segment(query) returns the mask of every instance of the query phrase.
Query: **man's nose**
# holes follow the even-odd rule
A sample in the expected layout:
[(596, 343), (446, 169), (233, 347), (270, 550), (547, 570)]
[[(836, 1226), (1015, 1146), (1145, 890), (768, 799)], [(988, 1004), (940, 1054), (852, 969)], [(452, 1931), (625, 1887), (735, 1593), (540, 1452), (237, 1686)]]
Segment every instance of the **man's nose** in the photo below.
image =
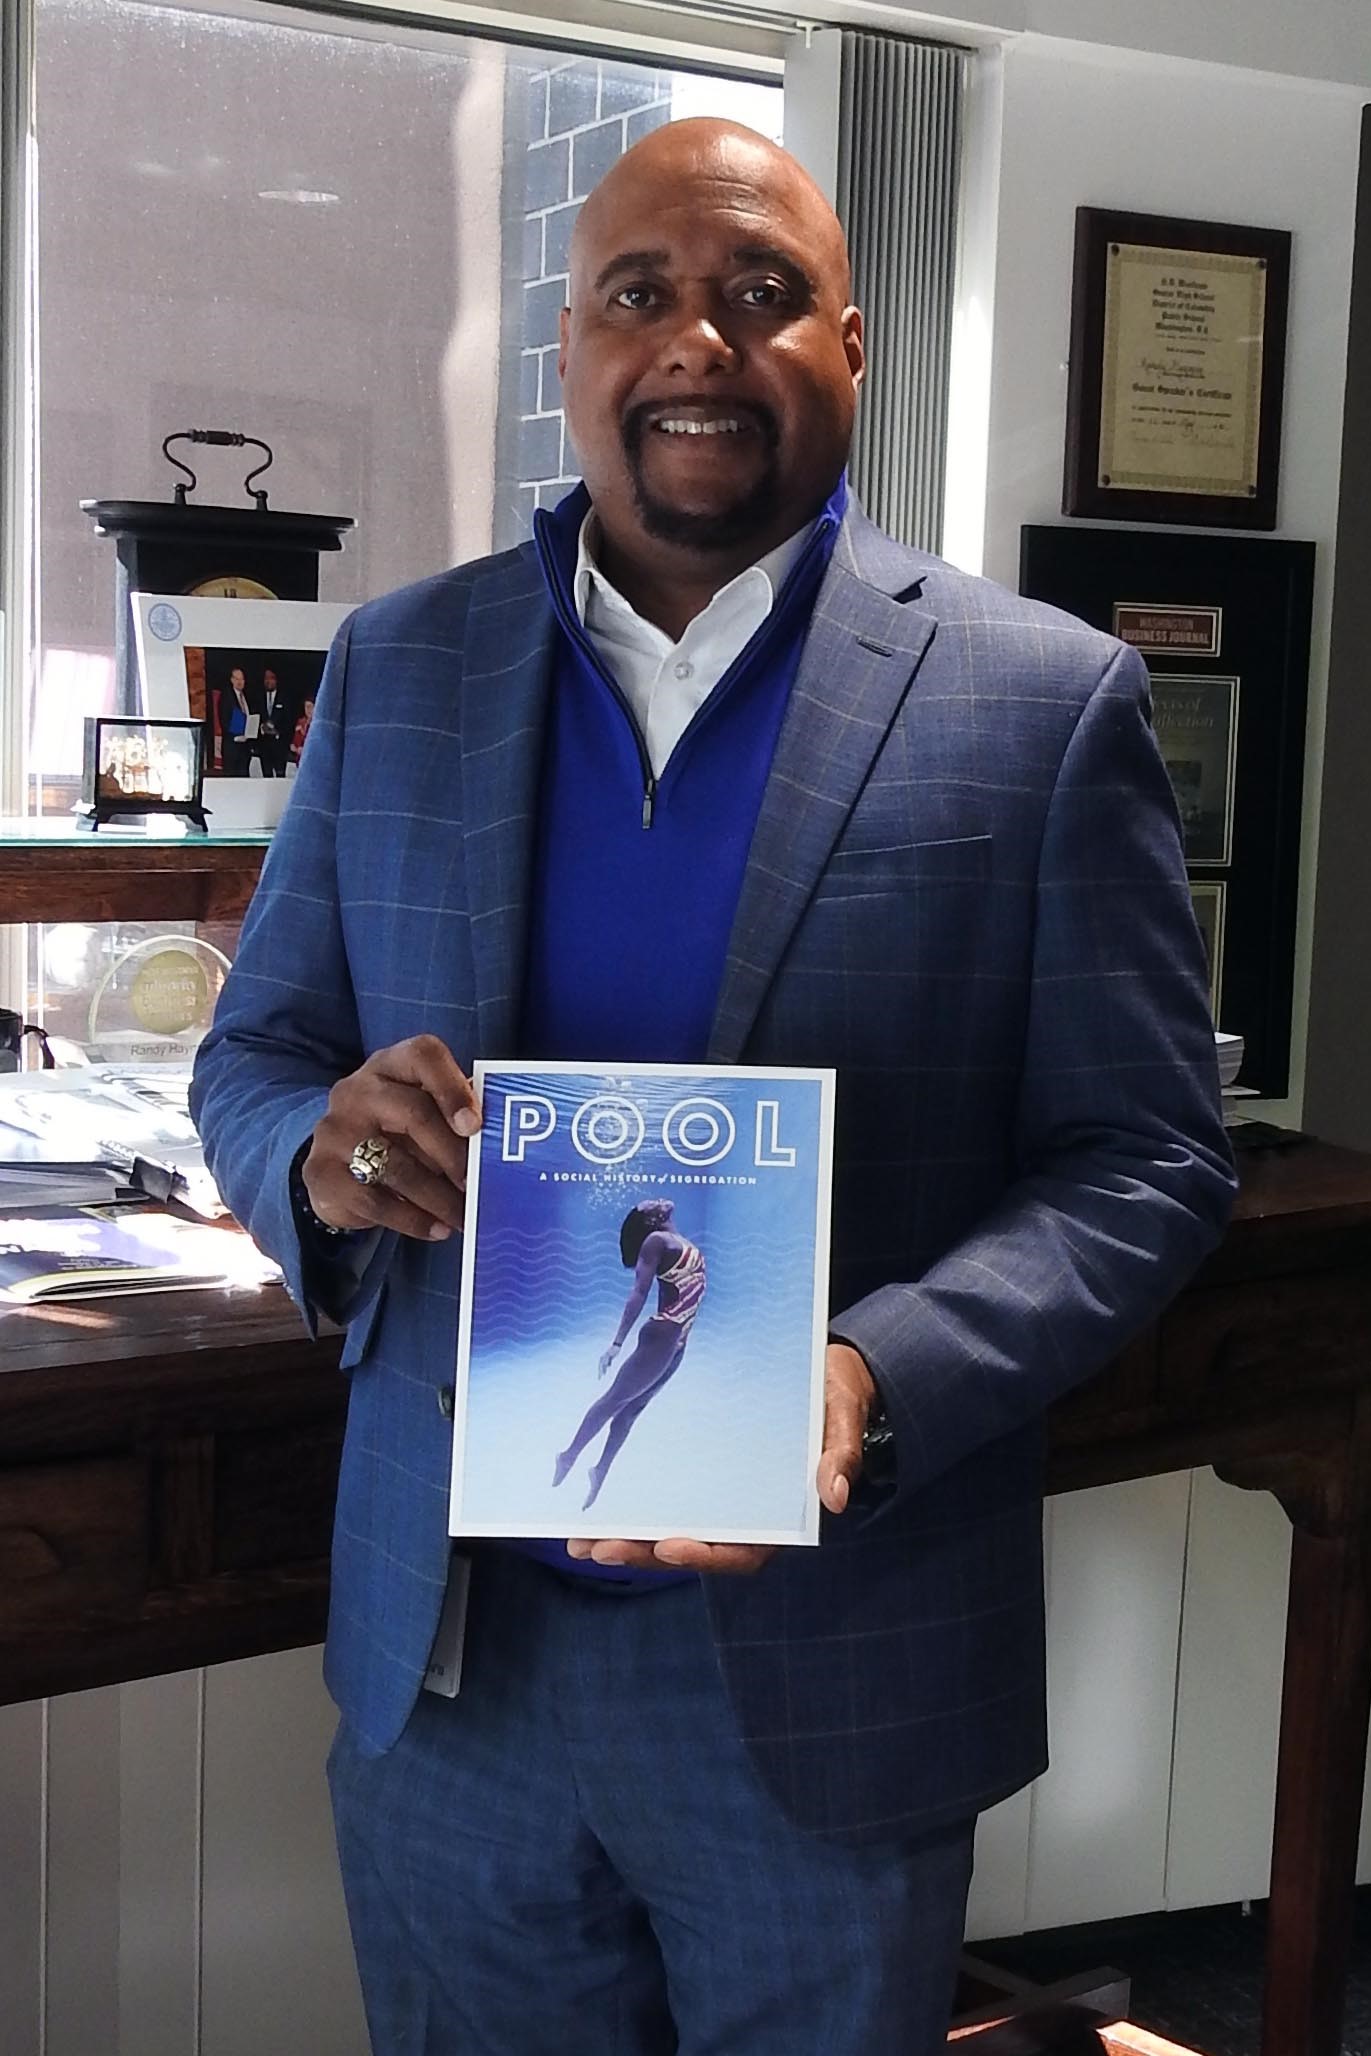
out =
[(726, 317), (715, 305), (700, 303), (681, 307), (668, 335), (664, 340), (663, 369), (682, 371), (690, 375), (701, 375), (736, 370), (740, 360), (740, 354), (732, 338)]

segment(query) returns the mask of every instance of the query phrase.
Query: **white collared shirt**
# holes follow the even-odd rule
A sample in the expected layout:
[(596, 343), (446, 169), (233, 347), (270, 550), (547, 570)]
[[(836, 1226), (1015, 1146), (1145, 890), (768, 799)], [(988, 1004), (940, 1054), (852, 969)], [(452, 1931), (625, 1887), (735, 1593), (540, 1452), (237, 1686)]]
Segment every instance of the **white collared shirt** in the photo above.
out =
[(576, 611), (594, 648), (629, 703), (643, 737), (654, 777), (660, 776), (678, 740), (698, 710), (766, 618), (813, 528), (811, 523), (723, 586), (676, 641), (637, 613), (603, 574), (592, 555), (599, 529), (593, 511), (586, 515), (580, 531), (574, 589)]

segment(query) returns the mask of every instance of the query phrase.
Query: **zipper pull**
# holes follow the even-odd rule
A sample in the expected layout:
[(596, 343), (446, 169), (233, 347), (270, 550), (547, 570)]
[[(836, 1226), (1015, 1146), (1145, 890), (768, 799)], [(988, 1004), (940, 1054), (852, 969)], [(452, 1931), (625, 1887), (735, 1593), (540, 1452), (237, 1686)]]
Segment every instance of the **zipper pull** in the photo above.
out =
[(657, 786), (655, 778), (650, 775), (646, 778), (644, 786), (641, 825), (645, 831), (652, 827)]

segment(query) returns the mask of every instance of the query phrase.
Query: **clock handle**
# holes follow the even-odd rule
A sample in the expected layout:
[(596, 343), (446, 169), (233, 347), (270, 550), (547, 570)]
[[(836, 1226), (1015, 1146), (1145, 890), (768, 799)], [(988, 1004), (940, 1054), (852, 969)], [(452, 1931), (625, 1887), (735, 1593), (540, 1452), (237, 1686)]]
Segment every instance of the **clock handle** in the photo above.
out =
[(230, 447), (251, 446), (264, 452), (263, 461), (250, 470), (244, 481), (244, 489), (254, 501), (258, 511), (268, 511), (267, 489), (254, 487), (253, 481), (271, 466), (274, 456), (271, 446), (261, 439), (238, 432), (218, 429), (194, 429), (172, 433), (163, 439), (162, 454), (172, 466), (184, 474), (186, 483), (178, 479), (174, 485), (174, 505), (187, 505), (188, 494), (195, 490), (198, 482), (196, 474), (189, 465), (171, 452), (170, 444), (185, 441), (197, 444)]

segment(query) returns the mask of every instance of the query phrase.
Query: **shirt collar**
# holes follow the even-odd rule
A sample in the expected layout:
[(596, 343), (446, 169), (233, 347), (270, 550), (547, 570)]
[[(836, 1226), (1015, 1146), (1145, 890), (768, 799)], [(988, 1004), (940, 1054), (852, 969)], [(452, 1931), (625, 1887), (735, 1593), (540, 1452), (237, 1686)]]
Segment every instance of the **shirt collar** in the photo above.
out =
[[(577, 616), (584, 627), (592, 593), (608, 612), (640, 623), (642, 619), (600, 569), (594, 554), (599, 540), (599, 522), (592, 506), (586, 513), (579, 527), (573, 596)], [(765, 602), (763, 614), (768, 614), (816, 524), (812, 521), (736, 576), (714, 595), (709, 607), (754, 589)]]

